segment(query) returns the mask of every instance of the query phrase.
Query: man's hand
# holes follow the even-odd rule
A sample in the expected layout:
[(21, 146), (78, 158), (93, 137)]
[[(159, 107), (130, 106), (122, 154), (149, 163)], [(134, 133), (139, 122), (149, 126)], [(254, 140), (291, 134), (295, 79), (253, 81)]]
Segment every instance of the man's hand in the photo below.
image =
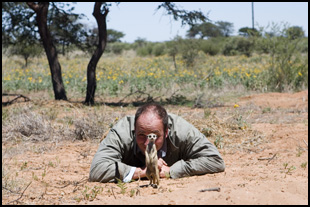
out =
[(169, 177), (170, 173), (170, 168), (165, 161), (161, 158), (158, 159), (158, 164), (159, 174), (160, 178), (164, 178)]
[(139, 168), (137, 167), (133, 175), (132, 179), (137, 179), (141, 178), (146, 177), (146, 167), (142, 168)]
[[(169, 176), (170, 174), (170, 168), (165, 161), (161, 158), (158, 159), (158, 164), (159, 174), (160, 178), (165, 178)], [(141, 168), (137, 167), (132, 178), (133, 179), (139, 179), (139, 177), (141, 178), (146, 177), (146, 167)]]
[(159, 173), (160, 178), (169, 178), (170, 176), (170, 167), (165, 165), (163, 165)]
[(161, 169), (164, 165), (167, 166), (167, 163), (161, 158), (159, 158), (158, 161), (157, 165), (158, 163), (158, 169), (161, 170)]

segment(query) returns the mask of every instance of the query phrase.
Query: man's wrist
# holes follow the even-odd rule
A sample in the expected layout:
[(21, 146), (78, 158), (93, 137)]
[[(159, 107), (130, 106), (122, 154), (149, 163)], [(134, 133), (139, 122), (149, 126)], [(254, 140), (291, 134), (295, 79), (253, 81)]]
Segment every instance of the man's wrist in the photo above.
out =
[(129, 182), (133, 179), (134, 173), (136, 169), (136, 167), (131, 167), (131, 169), (127, 176), (123, 179), (123, 182), (127, 183), (128, 182)]
[(132, 179), (137, 179), (142, 178), (146, 176), (146, 168), (142, 169), (143, 168), (138, 168), (138, 166), (135, 170), (135, 171), (133, 175)]

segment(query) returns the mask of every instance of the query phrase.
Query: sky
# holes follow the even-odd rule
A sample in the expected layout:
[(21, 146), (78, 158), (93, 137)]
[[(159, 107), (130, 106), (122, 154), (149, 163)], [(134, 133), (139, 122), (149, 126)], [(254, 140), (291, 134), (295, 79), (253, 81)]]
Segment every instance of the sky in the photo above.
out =
[[(156, 10), (160, 2), (121, 2), (118, 6), (113, 2), (107, 17), (107, 29), (112, 29), (123, 32), (125, 35), (120, 41), (131, 43), (139, 38), (143, 38), (148, 41), (157, 42), (169, 41), (178, 35), (185, 38), (186, 32), (190, 28), (188, 25), (181, 27), (181, 21), (175, 21), (172, 17), (166, 14), (164, 9)], [(254, 24), (255, 28), (264, 27), (268, 31), (271, 25), (275, 23), (280, 25), (297, 26), (302, 27), (307, 37), (308, 35), (308, 2), (254, 2)], [(202, 12), (214, 23), (217, 21), (224, 21), (233, 23), (234, 29), (233, 35), (237, 35), (240, 28), (245, 27), (252, 27), (252, 6), (251, 2), (176, 2), (175, 4), (180, 8), (187, 10), (197, 10)], [(76, 2), (74, 12), (79, 13), (83, 13), (88, 17), (81, 21), (92, 28), (97, 26), (95, 18), (92, 15), (94, 2)]]

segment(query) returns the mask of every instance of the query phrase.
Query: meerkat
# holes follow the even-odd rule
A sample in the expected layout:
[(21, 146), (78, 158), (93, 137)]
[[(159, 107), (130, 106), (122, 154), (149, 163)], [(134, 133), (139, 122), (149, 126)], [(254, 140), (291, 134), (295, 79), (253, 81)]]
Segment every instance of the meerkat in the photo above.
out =
[(150, 184), (149, 185), (155, 184), (159, 185), (159, 177), (158, 162), (157, 151), (155, 143), (156, 138), (157, 140), (157, 135), (156, 135), (152, 133), (146, 136), (149, 140), (149, 142), (146, 148), (145, 153), (145, 161), (147, 169), (146, 171), (146, 175), (149, 180), (150, 180)]

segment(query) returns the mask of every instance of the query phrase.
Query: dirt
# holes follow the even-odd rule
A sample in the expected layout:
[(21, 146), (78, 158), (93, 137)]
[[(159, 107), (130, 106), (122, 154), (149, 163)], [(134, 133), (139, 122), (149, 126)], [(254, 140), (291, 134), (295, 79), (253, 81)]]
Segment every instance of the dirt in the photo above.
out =
[[(2, 142), (2, 204), (144, 204), (166, 204), (170, 205), (179, 204), (271, 204), (308, 204), (308, 90), (297, 93), (274, 93), (256, 94), (240, 98), (236, 103), (225, 103), (223, 107), (209, 109), (214, 116), (206, 117), (206, 109), (172, 106), (167, 106), (168, 111), (182, 116), (202, 129), (205, 126), (199, 125), (201, 120), (211, 121), (217, 119), (223, 124), (229, 122), (236, 111), (242, 115), (247, 128), (242, 128), (237, 131), (226, 131), (223, 143), (219, 150), (222, 155), (226, 165), (225, 172), (221, 173), (187, 177), (178, 179), (162, 178), (158, 189), (142, 186), (148, 184), (149, 180), (142, 180), (124, 184), (87, 182), (91, 160), (98, 147), (99, 140), (71, 140), (55, 142)], [(113, 108), (106, 106), (101, 109), (118, 115), (134, 114), (136, 107), (125, 109), (118, 107)], [(220, 191), (213, 191), (199, 192), (201, 189), (219, 187)], [(55, 101), (46, 102), (46, 106), (55, 107)], [(15, 106), (23, 103), (14, 103)]]

